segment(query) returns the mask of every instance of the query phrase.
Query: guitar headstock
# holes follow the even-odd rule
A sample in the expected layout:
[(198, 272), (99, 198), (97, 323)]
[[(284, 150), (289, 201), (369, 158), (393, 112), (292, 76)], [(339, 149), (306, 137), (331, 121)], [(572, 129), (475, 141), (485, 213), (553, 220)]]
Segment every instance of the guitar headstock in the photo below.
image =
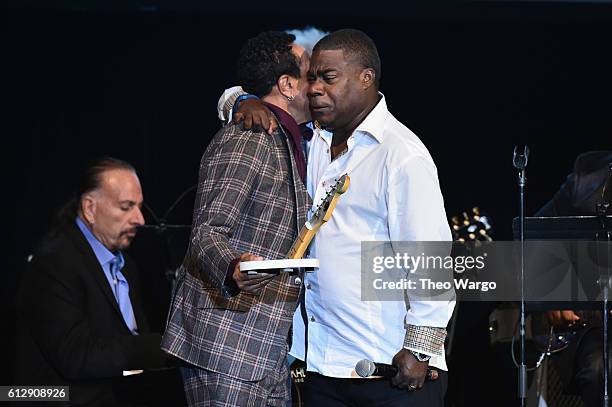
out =
[(350, 178), (347, 173), (338, 178), (335, 182), (330, 189), (329, 189), (319, 205), (315, 209), (312, 215), (309, 219), (308, 222), (311, 228), (321, 225), (329, 220), (336, 205), (338, 197), (347, 191), (350, 184)]
[(459, 216), (452, 216), (451, 221), (452, 233), (454, 241), (462, 242), (477, 241), (492, 241), (491, 234), (492, 236), (493, 230), (489, 218), (481, 213), (479, 207), (473, 207), (471, 213), (464, 212)]

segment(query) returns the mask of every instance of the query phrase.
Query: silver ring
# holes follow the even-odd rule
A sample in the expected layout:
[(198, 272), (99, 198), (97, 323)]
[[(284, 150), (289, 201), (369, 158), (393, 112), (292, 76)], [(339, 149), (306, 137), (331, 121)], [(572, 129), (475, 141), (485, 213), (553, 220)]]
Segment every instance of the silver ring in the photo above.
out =
[(418, 387), (416, 386), (411, 384), (410, 386), (409, 384), (409, 388), (410, 390), (414, 390)]

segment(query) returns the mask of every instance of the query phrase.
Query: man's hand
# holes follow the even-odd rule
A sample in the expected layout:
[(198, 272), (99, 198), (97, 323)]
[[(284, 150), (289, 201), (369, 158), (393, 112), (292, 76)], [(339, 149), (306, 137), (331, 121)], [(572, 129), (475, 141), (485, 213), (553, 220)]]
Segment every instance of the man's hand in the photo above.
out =
[(398, 368), (398, 372), (392, 379), (392, 385), (401, 389), (415, 390), (422, 388), (427, 374), (427, 370), (429, 362), (419, 362), (408, 349), (402, 349), (393, 357), (392, 364)]
[[(240, 271), (240, 264), (237, 263), (233, 272), (232, 277), (238, 287), (239, 288), (244, 291), (255, 294), (259, 294), (264, 287), (275, 277), (275, 274), (261, 273), (254, 275), (249, 275)], [(240, 257), (240, 262), (247, 261), (259, 261), (264, 260), (263, 257), (254, 255), (250, 253), (243, 253)]]
[(245, 129), (258, 128), (264, 129), (268, 134), (272, 134), (277, 129), (278, 125), (275, 117), (269, 109), (258, 99), (247, 99), (241, 102), (236, 112), (233, 116), (233, 122), (238, 125), (242, 122)]
[(574, 325), (580, 318), (574, 311), (570, 310), (555, 310), (551, 311), (547, 311), (546, 315), (550, 324), (556, 327), (569, 327)]

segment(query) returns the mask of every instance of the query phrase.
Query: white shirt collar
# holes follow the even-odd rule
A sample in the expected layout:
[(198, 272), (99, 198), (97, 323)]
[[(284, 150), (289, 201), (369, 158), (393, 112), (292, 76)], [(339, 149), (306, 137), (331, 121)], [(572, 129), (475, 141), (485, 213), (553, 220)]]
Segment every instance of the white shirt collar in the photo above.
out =
[[(382, 144), (384, 137), (385, 123), (389, 114), (384, 95), (380, 92), (378, 92), (380, 99), (373, 109), (357, 127), (353, 133), (360, 132), (370, 135), (373, 139)], [(316, 132), (317, 133), (330, 144), (332, 139), (333, 133), (322, 129)]]
[(388, 115), (388, 111), (385, 98), (383, 94), (379, 92), (380, 99), (374, 108), (358, 126), (355, 131), (367, 133), (380, 143), (382, 143), (384, 138), (385, 123)]

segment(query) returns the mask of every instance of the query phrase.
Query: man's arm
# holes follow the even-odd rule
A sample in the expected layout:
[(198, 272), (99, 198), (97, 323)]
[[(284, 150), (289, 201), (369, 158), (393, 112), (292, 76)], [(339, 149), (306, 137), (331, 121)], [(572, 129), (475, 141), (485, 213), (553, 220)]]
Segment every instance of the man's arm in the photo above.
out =
[(233, 108), (236, 101), (239, 96), (247, 94), (246, 93), (241, 86), (235, 86), (225, 90), (221, 95), (218, 101), (217, 108), (217, 113), (219, 118), (224, 126), (230, 123), (232, 119)]
[[(390, 239), (394, 241), (411, 241), (418, 242), (441, 241), (452, 241), (451, 235), (444, 208), (443, 198), (439, 187), (436, 168), (428, 158), (416, 156), (405, 161), (389, 175), (388, 204)], [(405, 319), (406, 334), (403, 349), (399, 351), (393, 360), (399, 369), (399, 373), (393, 380), (394, 385), (403, 388), (419, 388), (423, 386), (428, 362), (418, 362), (411, 351), (430, 356), (442, 356), (444, 352), (444, 342), (446, 335), (446, 328), (454, 307), (454, 302), (444, 301), (410, 301), (410, 306)]]
[(262, 133), (241, 131), (235, 126), (230, 126), (221, 130), (207, 150), (201, 163), (197, 196), (196, 209), (190, 248), (191, 255), (198, 263), (200, 271), (205, 275), (206, 280), (223, 290), (227, 296), (236, 295), (237, 289), (256, 290), (261, 288), (261, 283), (269, 281), (272, 277), (268, 275), (247, 276), (239, 272), (238, 264), (240, 260), (254, 260), (262, 258), (238, 252), (231, 244), (229, 240), (236, 230), (239, 217), (246, 208), (248, 199), (259, 184), (261, 170), (270, 166), (270, 137)]
[(247, 94), (239, 85), (225, 90), (219, 99), (217, 107), (218, 115), (221, 121), (225, 124), (232, 122), (235, 124), (242, 124), (245, 130), (256, 129), (264, 129), (268, 134), (272, 134), (278, 127), (277, 121), (272, 112), (258, 99), (254, 99), (238, 100), (239, 97)]

